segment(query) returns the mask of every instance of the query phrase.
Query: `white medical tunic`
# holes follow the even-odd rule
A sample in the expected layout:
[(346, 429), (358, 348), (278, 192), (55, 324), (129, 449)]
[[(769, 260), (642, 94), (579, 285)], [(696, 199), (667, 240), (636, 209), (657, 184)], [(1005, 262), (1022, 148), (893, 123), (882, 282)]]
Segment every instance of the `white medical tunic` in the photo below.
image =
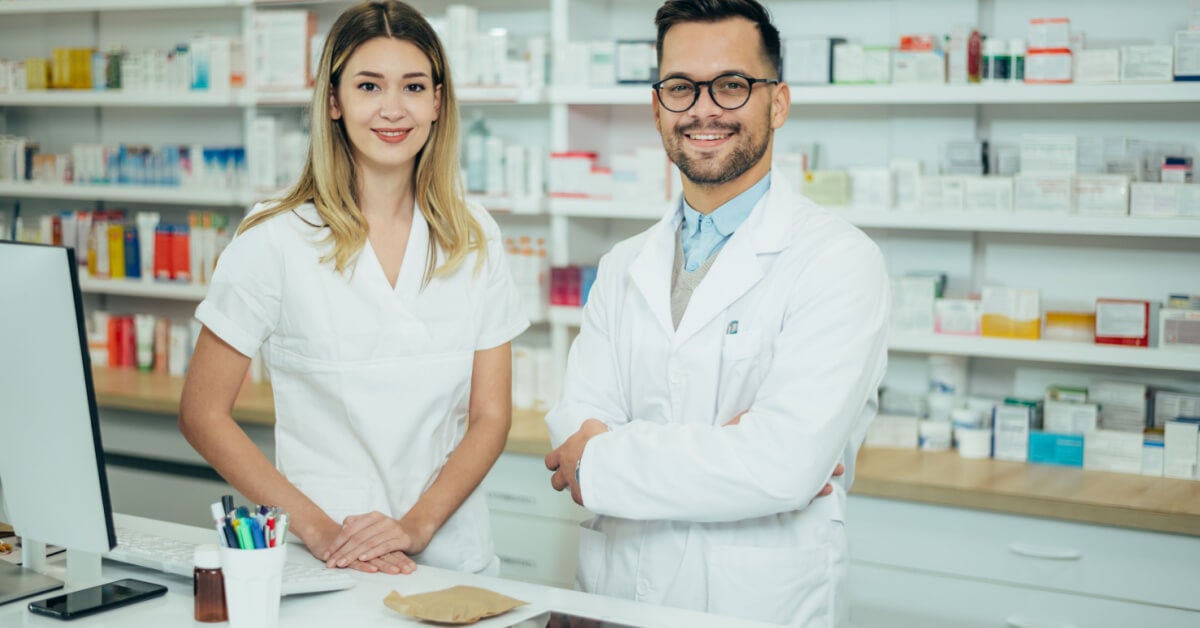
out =
[[(274, 392), (276, 463), (283, 475), (335, 520), (376, 510), (397, 518), (407, 513), (433, 482), (466, 431), (474, 353), (509, 342), (529, 326), (509, 271), (497, 224), (480, 206), (470, 206), (487, 237), (487, 259), (476, 273), (476, 255), (470, 255), (453, 275), (434, 278), (422, 289), (429, 251), (429, 230), (424, 215), (417, 208), (396, 286), (391, 287), (369, 242), (354, 263), (342, 274), (320, 259), (332, 246), (324, 242), (329, 231), (310, 203), (273, 218), (237, 236), (222, 253), (205, 300), (199, 306), (195, 316), (216, 335), (247, 357), (262, 351)], [(490, 566), (495, 556), (484, 495), (477, 489), (445, 523), (423, 552), (413, 557), (420, 563), (463, 571), (479, 571)]]

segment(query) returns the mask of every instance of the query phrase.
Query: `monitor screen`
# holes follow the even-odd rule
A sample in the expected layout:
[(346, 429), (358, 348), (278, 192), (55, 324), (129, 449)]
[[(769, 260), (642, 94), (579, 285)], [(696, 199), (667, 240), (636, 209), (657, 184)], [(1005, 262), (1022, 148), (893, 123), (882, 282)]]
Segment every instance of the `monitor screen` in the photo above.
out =
[(100, 554), (116, 546), (84, 323), (74, 251), (68, 248), (0, 241), (0, 432), (6, 442), (0, 460), (0, 507), (18, 535), (73, 550)]

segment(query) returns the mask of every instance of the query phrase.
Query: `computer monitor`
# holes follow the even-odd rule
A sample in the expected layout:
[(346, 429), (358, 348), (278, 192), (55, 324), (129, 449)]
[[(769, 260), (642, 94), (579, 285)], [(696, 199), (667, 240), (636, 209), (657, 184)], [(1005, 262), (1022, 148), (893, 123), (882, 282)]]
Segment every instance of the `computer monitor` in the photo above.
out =
[(116, 546), (74, 251), (60, 247), (0, 241), (0, 469), (0, 514), (22, 538), (23, 568), (0, 562), (0, 604), (61, 587), (63, 583), (38, 572), (55, 571), (46, 566), (44, 544), (58, 545), (68, 549), (67, 580), (99, 578), (100, 555)]

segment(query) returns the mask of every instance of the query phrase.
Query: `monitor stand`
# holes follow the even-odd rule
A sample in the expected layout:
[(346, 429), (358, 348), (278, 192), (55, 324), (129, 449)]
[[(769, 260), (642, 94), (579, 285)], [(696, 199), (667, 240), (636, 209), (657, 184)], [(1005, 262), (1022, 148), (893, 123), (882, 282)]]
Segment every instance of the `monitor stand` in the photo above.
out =
[(37, 572), (29, 568), (0, 561), (0, 605), (57, 589), (62, 588), (64, 583), (59, 580)]
[[(67, 549), (65, 570), (59, 565), (48, 565), (45, 543), (24, 537), (22, 537), (22, 566), (13, 565), (0, 561), (0, 605), (64, 587), (64, 582), (72, 589), (76, 589), (101, 583), (101, 558), (99, 554)], [(50, 576), (48, 572), (57, 574), (62, 573), (65, 577), (61, 579)]]

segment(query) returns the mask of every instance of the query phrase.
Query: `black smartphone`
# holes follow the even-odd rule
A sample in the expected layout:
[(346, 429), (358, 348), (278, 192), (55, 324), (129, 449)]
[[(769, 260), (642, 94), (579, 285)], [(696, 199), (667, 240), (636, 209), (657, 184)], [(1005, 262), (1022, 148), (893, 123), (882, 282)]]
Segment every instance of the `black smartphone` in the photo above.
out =
[(33, 602), (28, 605), (29, 610), (36, 614), (49, 616), (65, 620), (70, 620), (160, 596), (165, 594), (167, 590), (166, 586), (133, 579), (124, 579), (97, 586)]

